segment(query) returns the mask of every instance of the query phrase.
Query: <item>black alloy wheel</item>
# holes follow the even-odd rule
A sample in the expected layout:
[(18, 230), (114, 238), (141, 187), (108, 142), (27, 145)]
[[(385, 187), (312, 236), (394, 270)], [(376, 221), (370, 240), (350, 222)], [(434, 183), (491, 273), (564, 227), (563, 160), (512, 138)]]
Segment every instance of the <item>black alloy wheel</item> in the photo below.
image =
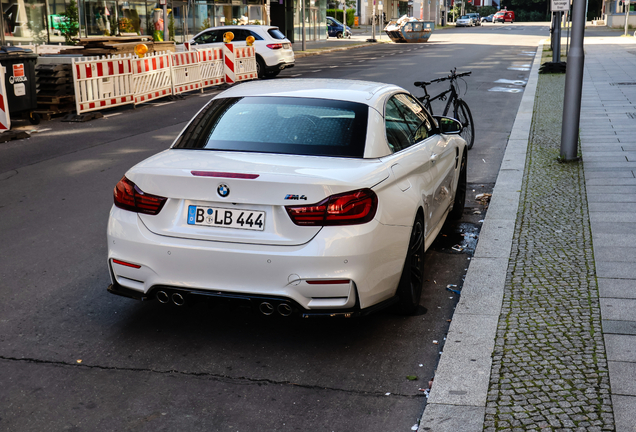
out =
[(409, 244), (401, 278), (398, 286), (397, 293), (399, 300), (396, 306), (397, 312), (403, 315), (413, 315), (418, 311), (422, 291), (424, 270), (424, 257), (425, 249), (424, 224), (422, 216), (419, 214), (414, 223), (410, 237)]

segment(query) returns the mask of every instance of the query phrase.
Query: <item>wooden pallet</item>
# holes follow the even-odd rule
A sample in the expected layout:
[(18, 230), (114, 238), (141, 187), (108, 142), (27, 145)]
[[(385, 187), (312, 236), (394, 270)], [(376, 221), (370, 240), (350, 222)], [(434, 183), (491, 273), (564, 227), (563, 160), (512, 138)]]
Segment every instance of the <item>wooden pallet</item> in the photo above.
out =
[(41, 119), (47, 121), (54, 117), (63, 116), (75, 111), (75, 107), (74, 106), (70, 109), (62, 110), (42, 109), (38, 109), (33, 112), (39, 114), (41, 118)]
[(37, 97), (37, 104), (44, 104), (49, 105), (54, 104), (56, 105), (68, 103), (74, 103), (75, 99), (75, 95), (69, 95), (53, 96), (38, 94)]

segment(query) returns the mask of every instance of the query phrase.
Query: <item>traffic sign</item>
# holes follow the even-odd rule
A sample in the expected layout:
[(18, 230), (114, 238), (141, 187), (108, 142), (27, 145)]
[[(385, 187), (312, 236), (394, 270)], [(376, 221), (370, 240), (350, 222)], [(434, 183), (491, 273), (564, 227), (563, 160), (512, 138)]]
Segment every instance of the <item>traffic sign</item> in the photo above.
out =
[(551, 0), (551, 12), (569, 11), (570, 9), (570, 0)]

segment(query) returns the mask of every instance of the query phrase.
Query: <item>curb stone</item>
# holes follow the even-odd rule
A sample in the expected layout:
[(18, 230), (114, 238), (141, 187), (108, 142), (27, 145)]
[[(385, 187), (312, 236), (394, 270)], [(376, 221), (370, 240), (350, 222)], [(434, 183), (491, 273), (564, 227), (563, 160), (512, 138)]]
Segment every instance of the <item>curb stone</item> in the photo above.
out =
[(418, 432), (430, 431), (439, 432), (482, 432), (483, 427), (497, 327), (501, 310), (505, 284), (520, 196), (536, 91), (544, 41), (540, 41), (529, 77), (510, 136), (505, 152), (474, 256), (468, 269), (459, 302), (454, 313), (428, 401), (421, 419)]

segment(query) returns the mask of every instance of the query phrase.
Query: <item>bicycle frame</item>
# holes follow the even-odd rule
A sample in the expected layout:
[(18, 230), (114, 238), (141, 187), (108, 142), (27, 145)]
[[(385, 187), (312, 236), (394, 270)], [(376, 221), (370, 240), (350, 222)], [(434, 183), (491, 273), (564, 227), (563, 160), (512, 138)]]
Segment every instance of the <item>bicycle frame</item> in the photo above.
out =
[(437, 100), (445, 100), (448, 93), (451, 93), (442, 114), (443, 116), (447, 116), (452, 103), (453, 105), (453, 109), (456, 102), (459, 98), (459, 96), (455, 88), (455, 80), (451, 80), (450, 88), (444, 91), (433, 97), (430, 96), (425, 86), (421, 88), (426, 92), (424, 97), (418, 99), (424, 103), (426, 109), (434, 116), (434, 112), (431, 103), (431, 102)]

